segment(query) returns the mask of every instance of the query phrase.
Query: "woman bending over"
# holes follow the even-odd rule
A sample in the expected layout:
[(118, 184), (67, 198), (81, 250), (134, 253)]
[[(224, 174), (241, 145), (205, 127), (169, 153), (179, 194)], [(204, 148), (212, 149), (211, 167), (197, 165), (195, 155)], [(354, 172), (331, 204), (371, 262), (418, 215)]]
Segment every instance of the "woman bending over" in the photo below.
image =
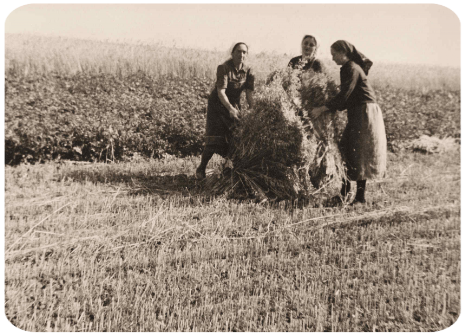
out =
[(341, 197), (337, 197), (339, 204), (345, 199), (351, 187), (350, 181), (357, 181), (356, 195), (353, 203), (365, 203), (365, 189), (367, 179), (374, 179), (384, 177), (386, 170), (387, 144), (385, 129), (382, 112), (376, 101), (375, 93), (367, 78), (368, 71), (372, 63), (351, 44), (343, 40), (338, 40), (331, 47), (332, 60), (340, 67), (341, 91), (330, 101), (324, 106), (313, 109), (309, 114), (310, 119), (315, 119), (322, 113), (329, 111), (343, 110), (347, 109), (348, 117), (348, 122), (341, 139), (340, 148), (343, 159), (346, 164), (348, 180), (344, 181), (341, 190)]
[(232, 47), (231, 59), (222, 64), (217, 67), (217, 78), (215, 87), (211, 93), (208, 100), (206, 126), (205, 147), (201, 158), (201, 162), (196, 171), (196, 179), (204, 179), (206, 175), (206, 167), (213, 154), (217, 153), (223, 157), (227, 156), (232, 130), (239, 119), (240, 103), (241, 94), (245, 90), (248, 106), (252, 107), (253, 101), (254, 82), (255, 78), (251, 68), (247, 66), (244, 62), (248, 54), (248, 47), (244, 42), (239, 42)]

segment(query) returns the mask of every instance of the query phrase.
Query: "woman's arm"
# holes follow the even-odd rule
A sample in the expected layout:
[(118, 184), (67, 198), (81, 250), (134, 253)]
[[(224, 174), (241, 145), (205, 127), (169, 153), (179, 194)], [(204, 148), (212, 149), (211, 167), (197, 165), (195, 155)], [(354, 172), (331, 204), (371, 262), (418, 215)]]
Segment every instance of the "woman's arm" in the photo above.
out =
[(342, 110), (346, 109), (346, 104), (348, 99), (352, 93), (355, 88), (359, 78), (359, 74), (352, 66), (341, 73), (341, 89), (339, 93), (331, 100), (324, 106), (315, 108), (309, 113), (309, 116), (312, 120), (318, 118), (320, 114), (329, 110)]
[(246, 89), (246, 98), (249, 108), (252, 108), (254, 104), (254, 102), (253, 91), (248, 89)]
[(226, 70), (223, 64), (217, 67), (217, 77), (216, 86), (218, 94), (219, 99), (222, 104), (229, 112), (230, 117), (237, 120), (238, 118), (238, 112), (234, 106), (232, 106), (226, 94), (226, 89), (228, 85), (229, 78)]
[(230, 117), (237, 120), (238, 118), (238, 112), (236, 108), (230, 103), (228, 98), (225, 92), (227, 92), (226, 91), (225, 87), (224, 89), (218, 89), (218, 96), (220, 100), (223, 105), (229, 112)]
[(325, 112), (329, 110), (326, 106), (320, 106), (322, 107), (318, 107), (311, 109), (313, 110), (309, 112), (309, 116), (311, 120), (313, 120), (319, 117), (321, 113)]
[(346, 109), (346, 105), (347, 101), (355, 88), (359, 79), (360, 74), (358, 72), (352, 65), (344, 70), (341, 74), (341, 88), (339, 93), (330, 101), (326, 105), (328, 109), (333, 110), (342, 110)]

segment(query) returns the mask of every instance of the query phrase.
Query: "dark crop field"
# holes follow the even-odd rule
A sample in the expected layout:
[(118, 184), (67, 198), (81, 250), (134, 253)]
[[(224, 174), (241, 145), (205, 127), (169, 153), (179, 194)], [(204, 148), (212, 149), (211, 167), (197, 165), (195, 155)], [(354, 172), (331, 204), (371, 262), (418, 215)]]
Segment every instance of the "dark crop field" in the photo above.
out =
[[(13, 165), (23, 162), (33, 163), (59, 159), (86, 161), (120, 161), (137, 153), (145, 157), (161, 158), (165, 154), (180, 156), (198, 155), (202, 150), (207, 98), (213, 84), (212, 79), (152, 78), (142, 71), (126, 76), (119, 76), (111, 74), (77, 74), (72, 76), (54, 75), (36, 75), (18, 78), (13, 75), (6, 77), (5, 150), (6, 164)], [(379, 104), (383, 111), (390, 150), (394, 151), (400, 148), (403, 142), (415, 139), (424, 134), (432, 136), (460, 138), (460, 91), (433, 90), (426, 92), (387, 87), (377, 90)]]

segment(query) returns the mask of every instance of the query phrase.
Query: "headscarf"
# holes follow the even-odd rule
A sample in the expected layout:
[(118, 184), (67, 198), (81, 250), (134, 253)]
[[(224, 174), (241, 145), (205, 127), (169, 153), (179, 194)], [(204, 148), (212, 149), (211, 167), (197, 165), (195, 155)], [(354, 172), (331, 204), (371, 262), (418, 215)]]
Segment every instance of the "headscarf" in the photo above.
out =
[[(302, 49), (302, 44), (305, 39), (308, 38), (313, 38), (316, 44), (316, 47), (314, 52), (312, 56), (311, 54), (310, 60), (311, 60), (315, 59), (319, 46), (318, 39), (313, 35), (304, 35), (304, 36), (301, 41), (301, 47)], [(303, 59), (303, 54), (302, 57)]]
[(331, 45), (331, 48), (338, 52), (342, 52), (347, 55), (348, 58), (353, 61), (357, 64), (362, 68), (366, 75), (368, 75), (369, 70), (374, 63), (366, 57), (360, 52), (350, 43), (344, 40), (338, 40)]
[(247, 54), (248, 52), (249, 46), (244, 42), (236, 42), (238, 43), (233, 43), (229, 51), (229, 55), (231, 55), (235, 50), (238, 46), (242, 44), (246, 46), (247, 50)]
[(232, 43), (225, 53), (225, 61), (231, 60), (232, 58), (232, 54), (235, 49), (240, 45), (242, 44), (246, 46), (247, 48), (247, 52), (248, 54), (249, 46), (247, 43), (243, 42), (235, 42), (233, 43)]

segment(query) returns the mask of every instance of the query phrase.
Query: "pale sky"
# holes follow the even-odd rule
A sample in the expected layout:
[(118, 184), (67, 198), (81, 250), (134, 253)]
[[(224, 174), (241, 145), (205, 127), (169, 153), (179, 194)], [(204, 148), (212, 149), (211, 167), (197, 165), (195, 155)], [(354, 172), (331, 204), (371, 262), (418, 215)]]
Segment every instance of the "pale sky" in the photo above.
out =
[[(460, 66), (460, 21), (456, 13), (444, 6), (433, 4), (317, 4), (305, 3), (288, 5), (272, 3), (255, 4), (118, 4), (47, 4), (11, 5), (4, 13), (5, 33), (28, 33), (108, 40), (155, 42), (185, 47), (218, 50), (226, 52), (233, 42), (242, 41), (249, 43), (251, 53), (274, 51), (291, 55), (300, 55), (300, 41), (305, 33), (318, 36), (320, 41), (319, 57), (330, 57), (329, 48), (335, 40), (344, 39), (352, 43), (373, 61)], [(438, 1), (446, 5), (450, 2)]]

